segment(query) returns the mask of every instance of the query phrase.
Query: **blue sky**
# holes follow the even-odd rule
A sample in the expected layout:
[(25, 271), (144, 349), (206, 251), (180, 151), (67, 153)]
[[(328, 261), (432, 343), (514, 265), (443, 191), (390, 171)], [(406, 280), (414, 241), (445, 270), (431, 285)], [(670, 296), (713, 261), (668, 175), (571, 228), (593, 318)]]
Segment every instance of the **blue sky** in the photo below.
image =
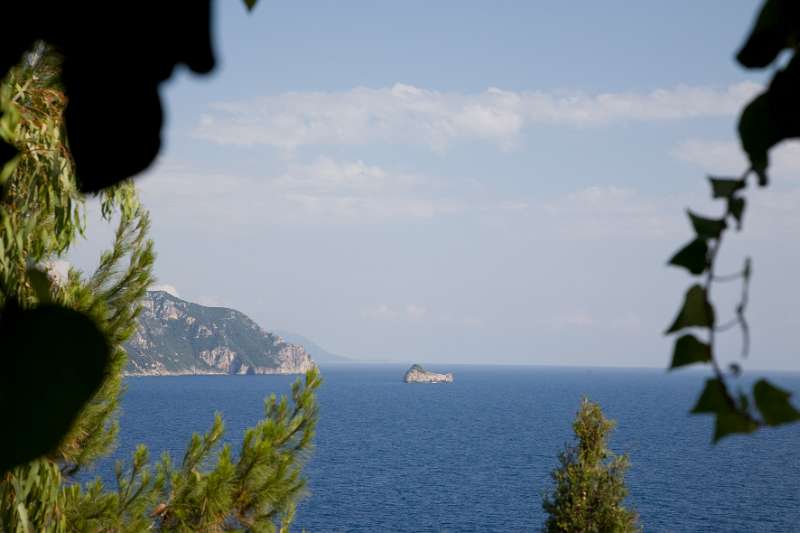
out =
[[(732, 60), (755, 15), (758, 1), (721, 0), (700, 2), (327, 2), (291, 3), (261, 2), (249, 16), (239, 2), (217, 2), (216, 33), (219, 67), (212, 77), (199, 78), (181, 71), (163, 88), (168, 108), (164, 151), (158, 164), (139, 180), (143, 198), (152, 213), (159, 283), (171, 285), (185, 299), (241, 309), (266, 328), (295, 331), (338, 353), (371, 360), (648, 366), (663, 367), (669, 359), (670, 341), (660, 335), (671, 319), (691, 278), (664, 266), (669, 255), (691, 236), (683, 210), (689, 205), (712, 214), (721, 209), (707, 200), (706, 172), (739, 173), (745, 166), (734, 135), (737, 112), (768, 78), (768, 73), (742, 72)], [(723, 269), (733, 269), (750, 253), (755, 264), (751, 315), (754, 331), (752, 367), (800, 369), (796, 346), (798, 288), (791, 281), (800, 264), (793, 242), (798, 233), (800, 150), (789, 144), (775, 154), (775, 184), (767, 191), (753, 191), (744, 234), (737, 236), (723, 254)], [(109, 232), (95, 229), (73, 260), (86, 269)], [(736, 286), (719, 288), (721, 316), (733, 309)], [(735, 332), (722, 343), (729, 354), (738, 352)]]

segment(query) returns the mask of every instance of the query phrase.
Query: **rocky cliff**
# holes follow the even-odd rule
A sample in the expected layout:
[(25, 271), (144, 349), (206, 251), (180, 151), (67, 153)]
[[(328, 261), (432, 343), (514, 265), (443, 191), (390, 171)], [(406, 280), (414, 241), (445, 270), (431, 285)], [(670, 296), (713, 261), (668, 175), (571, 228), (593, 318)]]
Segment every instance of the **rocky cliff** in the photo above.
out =
[(419, 365), (415, 364), (405, 373), (404, 380), (405, 383), (453, 383), (453, 373), (439, 374), (427, 371)]
[(185, 301), (162, 291), (147, 292), (136, 331), (124, 346), (128, 354), (127, 374), (140, 375), (217, 374), (284, 374), (303, 373), (316, 365), (302, 346), (285, 342), (282, 338), (265, 331), (243, 313), (227, 308), (207, 307)]

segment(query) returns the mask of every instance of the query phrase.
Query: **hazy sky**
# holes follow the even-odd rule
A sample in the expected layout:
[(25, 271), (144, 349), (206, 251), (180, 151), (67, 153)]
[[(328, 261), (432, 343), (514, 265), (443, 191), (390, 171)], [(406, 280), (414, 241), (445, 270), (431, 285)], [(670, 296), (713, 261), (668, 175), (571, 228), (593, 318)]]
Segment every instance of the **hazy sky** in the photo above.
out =
[[(444, 2), (262, 2), (249, 16), (238, 1), (217, 1), (216, 37), (220, 66), (211, 78), (198, 78), (181, 71), (164, 89), (168, 115), (162, 159), (138, 184), (152, 214), (159, 283), (173, 285), (186, 300), (241, 309), (267, 329), (285, 329), (310, 337), (329, 350), (358, 358), (406, 361), (665, 366), (672, 342), (662, 336), (691, 281), (686, 272), (664, 266), (669, 255), (692, 236), (683, 210), (688, 206), (715, 215), (722, 207), (709, 201), (705, 173), (738, 173), (746, 167), (734, 134), (738, 111), (768, 78), (768, 73), (744, 72), (732, 61), (760, 2), (756, 0), (644, 2)], [(750, 310), (754, 352), (745, 367), (798, 369), (799, 302), (800, 148), (789, 144), (775, 153), (774, 183), (769, 189), (749, 192), (745, 232), (724, 247), (722, 270), (734, 270), (747, 253), (755, 259)], [(95, 229), (72, 260), (86, 269), (109, 233)], [(717, 288), (723, 320), (732, 312), (738, 285)], [(723, 345), (731, 354), (739, 349), (735, 331)]]

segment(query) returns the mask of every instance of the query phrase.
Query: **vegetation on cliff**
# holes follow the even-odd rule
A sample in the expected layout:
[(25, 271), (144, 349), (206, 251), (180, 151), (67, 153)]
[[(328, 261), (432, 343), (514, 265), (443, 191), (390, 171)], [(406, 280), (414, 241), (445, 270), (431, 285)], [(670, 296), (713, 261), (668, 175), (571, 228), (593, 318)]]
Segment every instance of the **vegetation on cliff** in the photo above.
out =
[(134, 374), (201, 374), (216, 373), (239, 374), (288, 373), (303, 373), (315, 366), (309, 354), (300, 346), (284, 342), (280, 337), (265, 331), (243, 313), (229, 308), (204, 306), (183, 300), (164, 291), (151, 291), (144, 296), (136, 330), (124, 345), (129, 357), (125, 371)]

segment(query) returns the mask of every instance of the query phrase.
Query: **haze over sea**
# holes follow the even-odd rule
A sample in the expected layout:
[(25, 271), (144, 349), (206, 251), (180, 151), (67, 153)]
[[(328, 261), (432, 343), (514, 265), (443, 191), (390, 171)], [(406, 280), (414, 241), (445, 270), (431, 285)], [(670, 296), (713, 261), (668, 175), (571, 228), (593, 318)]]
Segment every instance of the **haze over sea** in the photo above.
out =
[[(601, 404), (607, 416), (619, 423), (610, 443), (615, 451), (629, 453), (632, 465), (628, 473), (629, 503), (638, 510), (645, 532), (714, 531), (790, 532), (800, 528), (800, 425), (760, 431), (751, 436), (735, 436), (711, 446), (712, 417), (687, 415), (707, 375), (697, 372), (665, 374), (664, 370), (493, 366), (431, 366), (430, 370), (455, 372), (455, 383), (447, 385), (411, 385), (402, 383), (403, 365), (345, 365), (323, 367), (324, 382), (319, 394), (321, 413), (314, 453), (306, 468), (312, 494), (298, 508), (294, 529), (315, 532), (516, 532), (538, 530), (544, 520), (540, 496), (551, 486), (549, 473), (557, 464), (557, 454), (571, 438), (571, 425), (582, 394)], [(113, 458), (128, 457), (137, 443), (145, 442), (156, 457), (165, 449), (179, 462), (191, 433), (209, 428), (215, 411), (223, 412), (229, 441), (236, 445), (244, 431), (263, 415), (263, 400), (270, 392), (287, 393), (294, 376), (129, 377), (122, 407), (120, 446)], [(796, 393), (800, 388), (800, 373), (772, 373), (775, 383)], [(101, 464), (97, 473), (109, 477), (111, 460)]]

